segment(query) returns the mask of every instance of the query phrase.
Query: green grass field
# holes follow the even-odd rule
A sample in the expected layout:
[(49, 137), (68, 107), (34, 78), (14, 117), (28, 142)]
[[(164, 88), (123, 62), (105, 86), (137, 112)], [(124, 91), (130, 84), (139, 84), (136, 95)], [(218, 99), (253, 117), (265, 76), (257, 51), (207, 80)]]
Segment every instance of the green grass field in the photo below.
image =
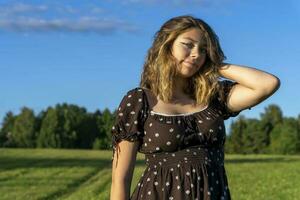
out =
[[(94, 200), (92, 199), (104, 200), (109, 199), (110, 186), (111, 180), (111, 151), (75, 150), (33, 149), (0, 149), (0, 200), (16, 200), (20, 199), (25, 200), (43, 200), (57, 199), (78, 200)], [(300, 156), (266, 155), (230, 155), (226, 154), (225, 166), (228, 176), (229, 186), (233, 200), (293, 200), (300, 199)], [(143, 154), (138, 154), (138, 157), (131, 189), (132, 192), (145, 167)]]

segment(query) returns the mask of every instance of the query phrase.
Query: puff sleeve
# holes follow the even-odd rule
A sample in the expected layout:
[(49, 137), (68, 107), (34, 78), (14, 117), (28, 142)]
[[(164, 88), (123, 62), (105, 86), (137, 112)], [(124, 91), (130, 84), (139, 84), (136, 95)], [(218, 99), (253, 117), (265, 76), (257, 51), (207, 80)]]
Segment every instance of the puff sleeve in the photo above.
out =
[[(138, 141), (142, 144), (142, 137), (144, 133), (143, 126), (146, 114), (146, 107), (144, 103), (144, 97), (145, 99), (144, 91), (139, 87), (137, 87), (128, 91), (123, 97), (119, 105), (118, 109), (116, 113), (116, 118), (113, 125), (111, 129), (112, 139), (113, 154), (112, 159), (113, 161), (115, 151), (119, 149), (118, 143), (123, 140), (132, 141), (130, 142)], [(117, 155), (118, 157), (118, 150)]]
[(230, 92), (233, 86), (237, 84), (237, 82), (235, 82), (227, 80), (222, 80), (224, 81), (219, 81), (220, 87), (219, 95), (218, 100), (220, 105), (220, 109), (224, 120), (225, 120), (231, 117), (235, 117), (243, 110), (232, 112), (234, 111), (229, 110), (227, 103), (228, 102), (228, 98), (230, 94)]

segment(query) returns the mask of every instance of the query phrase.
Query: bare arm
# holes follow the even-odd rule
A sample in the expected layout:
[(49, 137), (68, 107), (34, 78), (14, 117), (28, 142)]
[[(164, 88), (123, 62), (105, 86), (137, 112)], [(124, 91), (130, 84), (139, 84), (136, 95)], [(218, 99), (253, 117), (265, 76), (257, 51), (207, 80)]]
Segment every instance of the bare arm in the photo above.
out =
[(111, 189), (110, 200), (128, 200), (130, 197), (130, 190), (133, 173), (138, 149), (138, 142), (131, 142), (124, 140), (122, 140), (122, 141), (118, 143), (119, 149), (116, 150), (113, 160), (112, 165), (112, 180)]
[(237, 111), (252, 107), (258, 104), (273, 94), (280, 86), (280, 79), (273, 75), (263, 71), (253, 68), (245, 66), (229, 64), (224, 62), (219, 71), (220, 75), (224, 77), (238, 82), (231, 90), (228, 99), (228, 109), (232, 111)]

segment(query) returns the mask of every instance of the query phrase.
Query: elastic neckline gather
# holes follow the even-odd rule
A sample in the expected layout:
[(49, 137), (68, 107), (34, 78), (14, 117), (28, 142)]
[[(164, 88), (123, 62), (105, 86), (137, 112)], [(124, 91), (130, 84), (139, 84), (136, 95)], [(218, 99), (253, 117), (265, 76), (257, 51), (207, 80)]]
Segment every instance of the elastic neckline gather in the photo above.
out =
[(152, 113), (157, 115), (168, 116), (187, 116), (195, 114), (203, 111), (207, 109), (209, 105), (206, 105), (205, 107), (200, 110), (193, 112), (186, 113), (174, 114), (170, 114), (158, 112), (151, 110), (149, 111)]

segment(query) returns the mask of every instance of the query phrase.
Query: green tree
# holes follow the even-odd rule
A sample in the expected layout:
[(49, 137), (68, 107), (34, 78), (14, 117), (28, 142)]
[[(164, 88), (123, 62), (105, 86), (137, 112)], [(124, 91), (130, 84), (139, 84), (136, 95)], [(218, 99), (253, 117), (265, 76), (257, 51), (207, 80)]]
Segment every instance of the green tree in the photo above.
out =
[(14, 124), (16, 117), (10, 110), (9, 113), (8, 111), (3, 119), (2, 126), (0, 133), (0, 147), (15, 147), (16, 145), (13, 140), (12, 136), (12, 132), (13, 130)]
[(111, 128), (113, 125), (114, 120), (115, 118), (112, 114), (109, 109), (105, 108), (103, 111), (100, 118), (98, 118), (97, 125), (98, 123), (99, 131), (99, 136), (96, 138), (99, 139), (95, 142), (98, 142), (98, 147), (102, 149), (109, 149), (111, 146), (112, 139), (111, 138)]
[(278, 124), (282, 123), (283, 121), (283, 115), (281, 110), (280, 107), (274, 104), (271, 104), (265, 108), (265, 112), (260, 115), (261, 119), (261, 123), (260, 129), (262, 133), (260, 139), (263, 144), (262, 146), (267, 147), (270, 145), (270, 134), (273, 128)]
[(283, 123), (277, 124), (274, 128), (271, 133), (271, 142), (270, 149), (272, 153), (285, 154), (294, 154), (300, 151), (300, 142), (299, 125), (296, 119), (294, 118), (290, 117), (288, 118), (284, 118)]
[(236, 121), (230, 125), (230, 133), (228, 139), (228, 152), (233, 153), (244, 153), (244, 147), (243, 134), (247, 125), (246, 120), (247, 119), (243, 116), (245, 115), (240, 115)]
[(44, 147), (49, 148), (60, 148), (61, 146), (61, 142), (60, 137), (61, 127), (58, 113), (57, 112), (55, 108), (49, 107), (46, 112), (46, 114), (43, 120), (42, 119), (41, 127), (37, 142), (37, 146), (40, 148)]
[(36, 146), (36, 134), (37, 130), (36, 129), (35, 118), (33, 110), (30, 109), (26, 107), (23, 107), (20, 114), (16, 117), (13, 128), (12, 134), (12, 138), (14, 142), (15, 142), (17, 147), (28, 147), (32, 148)]

